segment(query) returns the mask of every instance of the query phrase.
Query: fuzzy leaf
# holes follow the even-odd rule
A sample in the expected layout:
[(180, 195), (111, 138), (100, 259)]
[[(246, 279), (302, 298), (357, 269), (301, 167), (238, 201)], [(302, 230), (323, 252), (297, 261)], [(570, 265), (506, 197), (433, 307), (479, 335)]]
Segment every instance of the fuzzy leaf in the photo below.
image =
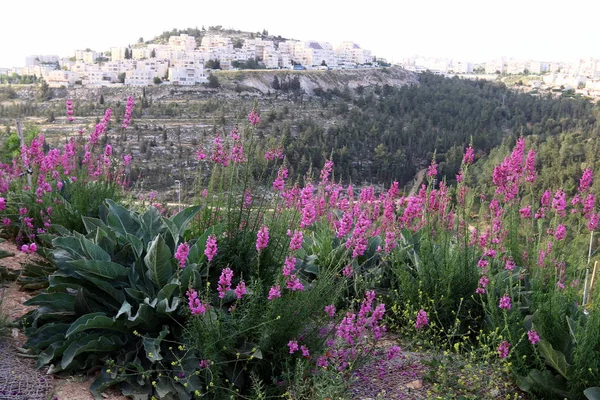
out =
[(127, 233), (136, 235), (139, 233), (140, 227), (139, 223), (134, 218), (132, 212), (113, 201), (107, 198), (106, 202), (109, 208), (109, 212), (107, 219), (108, 226), (118, 233), (123, 237), (126, 237)]
[(600, 387), (590, 387), (584, 391), (584, 395), (586, 396), (588, 400), (600, 400)]
[(108, 279), (115, 279), (126, 276), (128, 271), (125, 267), (119, 264), (109, 261), (87, 260), (75, 260), (68, 262), (68, 264), (74, 266), (76, 271), (79, 270), (86, 272)]
[(146, 337), (143, 338), (144, 349), (146, 353), (146, 357), (152, 362), (161, 361), (163, 358), (160, 353), (160, 346), (163, 340), (169, 333), (169, 328), (165, 325), (159, 334), (156, 338)]
[(91, 329), (103, 329), (114, 330), (122, 332), (127, 332), (127, 330), (121, 321), (116, 321), (102, 313), (97, 313), (87, 314), (77, 319), (71, 326), (66, 333), (67, 338), (76, 333)]
[(151, 243), (147, 254), (144, 258), (147, 270), (147, 275), (157, 287), (161, 288), (167, 284), (173, 273), (173, 267), (171, 261), (173, 256), (169, 247), (166, 245), (164, 240), (160, 234)]
[(565, 378), (568, 380), (570, 375), (570, 366), (567, 362), (565, 356), (561, 351), (555, 350), (549, 342), (543, 339), (541, 339), (538, 345), (539, 350), (546, 363), (552, 367)]
[(116, 336), (106, 336), (102, 334), (96, 334), (92, 335), (85, 335), (79, 340), (70, 344), (63, 354), (61, 361), (61, 367), (64, 371), (69, 367), (75, 357), (80, 354), (88, 352), (99, 352), (103, 353), (118, 350), (124, 344), (120, 338)]
[(202, 208), (201, 204), (195, 206), (187, 207), (170, 219), (174, 222), (174, 223), (177, 228), (178, 232), (177, 232), (180, 237), (184, 234), (186, 229), (189, 224)]
[(75, 301), (76, 297), (74, 294), (60, 293), (41, 293), (23, 303), (24, 305), (33, 306), (44, 306), (48, 308), (53, 310), (64, 311), (74, 311)]

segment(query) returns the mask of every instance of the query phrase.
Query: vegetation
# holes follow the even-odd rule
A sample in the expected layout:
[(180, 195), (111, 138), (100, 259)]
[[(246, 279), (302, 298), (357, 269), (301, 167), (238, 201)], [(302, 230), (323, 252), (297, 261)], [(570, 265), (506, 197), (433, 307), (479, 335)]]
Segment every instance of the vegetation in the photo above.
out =
[[(151, 195), (131, 201), (119, 191), (128, 187), (132, 173), (130, 154), (115, 155), (112, 142), (135, 130), (129, 125), (136, 114), (133, 97), (122, 106), (117, 127), (111, 126), (112, 112), (106, 112), (86, 142), (82, 137), (68, 139), (65, 147), (51, 148), (42, 135), (35, 135), (2, 170), (0, 207), (5, 231), (14, 237), (23, 252), (43, 254), (51, 265), (38, 276), (48, 286), (26, 303), (38, 307), (21, 319), (30, 353), (38, 356), (38, 364), (63, 374), (101, 370), (92, 388), (96, 394), (113, 385), (131, 396), (166, 398), (350, 398), (350, 384), (369, 380), (361, 373), (362, 364), (398, 358), (401, 344), (447, 356), (429, 359), (431, 396), (504, 398), (511, 395), (511, 386), (502, 381), (482, 395), (481, 386), (494, 384), (492, 377), (508, 378), (534, 398), (595, 399), (600, 388), (600, 328), (599, 297), (592, 278), (598, 251), (594, 237), (600, 217), (596, 207), (595, 152), (575, 146), (579, 137), (594, 143), (597, 107), (579, 99), (541, 99), (508, 92), (503, 85), (422, 75), (420, 85), (396, 89), (389, 87), (319, 92), (322, 109), (339, 115), (341, 121), (325, 129), (305, 113), (294, 132), (282, 117), (303, 109), (279, 109), (261, 116), (256, 105), (247, 117), (225, 134), (225, 112), (216, 122), (212, 141), (195, 147), (195, 196), (185, 200), (194, 204), (173, 215)], [(404, 151), (404, 166), (424, 167), (425, 183), (407, 195), (401, 192), (402, 169), (390, 172), (400, 161), (389, 154)], [(174, 101), (162, 110), (176, 118), (186, 111)], [(404, 341), (385, 346), (379, 341), (387, 330)], [(386, 187), (349, 184), (361, 180), (382, 181), (393, 181)], [(221, 104), (207, 101), (201, 112)], [(572, 151), (562, 147), (561, 140), (570, 140)], [(169, 139), (163, 128), (163, 144)]]

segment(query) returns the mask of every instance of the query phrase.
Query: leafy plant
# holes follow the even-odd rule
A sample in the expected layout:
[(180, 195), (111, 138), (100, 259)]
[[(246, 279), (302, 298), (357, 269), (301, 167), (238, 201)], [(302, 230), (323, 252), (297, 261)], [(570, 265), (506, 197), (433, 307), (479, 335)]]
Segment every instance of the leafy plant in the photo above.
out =
[[(66, 233), (51, 240), (51, 262), (58, 269), (48, 277), (49, 285), (45, 291), (27, 301), (25, 305), (38, 306), (22, 318), (28, 340), (25, 346), (38, 355), (38, 367), (49, 366), (51, 371), (57, 373), (74, 373), (103, 369), (90, 388), (95, 394), (118, 383), (127, 393), (141, 395), (156, 392), (162, 397), (190, 398), (193, 391), (199, 389), (199, 383), (192, 372), (197, 365), (187, 350), (173, 350), (181, 343), (185, 317), (180, 308), (183, 288), (187, 287), (194, 269), (180, 270), (173, 255), (192, 218), (201, 208), (197, 206), (185, 209), (170, 219), (162, 218), (153, 207), (141, 214), (132, 212), (108, 199), (100, 211), (101, 219), (82, 217), (88, 234)], [(176, 379), (181, 371), (186, 371), (186, 386)]]

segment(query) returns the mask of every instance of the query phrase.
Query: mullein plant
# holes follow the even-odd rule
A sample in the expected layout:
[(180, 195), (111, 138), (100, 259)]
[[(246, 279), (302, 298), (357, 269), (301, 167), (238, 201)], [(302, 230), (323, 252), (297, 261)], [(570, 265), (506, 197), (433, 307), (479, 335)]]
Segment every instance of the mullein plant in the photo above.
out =
[[(53, 224), (83, 231), (81, 216), (97, 213), (98, 208), (105, 198), (117, 198), (120, 190), (128, 185), (128, 172), (132, 157), (128, 154), (118, 158), (113, 154), (113, 147), (109, 143), (101, 150), (98, 144), (100, 136), (107, 134), (112, 112), (109, 107), (86, 141), (83, 137), (85, 130), (79, 129), (76, 137), (69, 137), (61, 148), (48, 148), (44, 135), (38, 135), (28, 144), (21, 146), (20, 157), (13, 159), (12, 165), (5, 164), (0, 166), (0, 190), (9, 206), (3, 211), (2, 222), (4, 228), (15, 233), (19, 246), (34, 244), (39, 236), (49, 232)], [(66, 100), (66, 111), (68, 122), (74, 122), (72, 100)], [(127, 104), (133, 106), (133, 101), (131, 97)]]

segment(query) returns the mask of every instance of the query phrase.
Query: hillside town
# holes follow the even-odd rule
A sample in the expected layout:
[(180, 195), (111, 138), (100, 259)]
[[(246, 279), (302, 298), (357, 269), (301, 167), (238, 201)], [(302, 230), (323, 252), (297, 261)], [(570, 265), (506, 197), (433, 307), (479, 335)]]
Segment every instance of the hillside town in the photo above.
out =
[(549, 88), (556, 87), (568, 90), (578, 90), (588, 95), (600, 96), (600, 59), (591, 57), (578, 59), (570, 62), (562, 61), (555, 61), (523, 60), (514, 58), (502, 57), (488, 60), (483, 63), (474, 63), (469, 61), (435, 57), (416, 57), (403, 59), (399, 64), (408, 70), (419, 72), (429, 71), (442, 75), (460, 75), (475, 76), (487, 75), (493, 79), (502, 75), (523, 75), (531, 77), (524, 83), (534, 89), (545, 87)]
[(344, 69), (376, 66), (370, 50), (362, 49), (358, 44), (349, 41), (343, 42), (334, 48), (329, 42), (285, 40), (281, 41), (267, 40), (262, 38), (236, 39), (223, 35), (213, 34), (202, 37), (199, 47), (195, 37), (185, 34), (169, 36), (167, 44), (140, 44), (129, 47), (112, 47), (108, 52), (97, 52), (90, 49), (77, 50), (72, 58), (61, 58), (56, 55), (32, 55), (26, 58), (26, 66), (21, 68), (0, 68), (0, 74), (9, 75), (15, 73), (24, 76), (34, 76), (44, 79), (50, 87), (72, 87), (77, 84), (85, 86), (145, 86), (162, 83), (176, 85), (193, 85), (207, 82), (211, 69), (232, 70), (246, 64), (268, 69)]

